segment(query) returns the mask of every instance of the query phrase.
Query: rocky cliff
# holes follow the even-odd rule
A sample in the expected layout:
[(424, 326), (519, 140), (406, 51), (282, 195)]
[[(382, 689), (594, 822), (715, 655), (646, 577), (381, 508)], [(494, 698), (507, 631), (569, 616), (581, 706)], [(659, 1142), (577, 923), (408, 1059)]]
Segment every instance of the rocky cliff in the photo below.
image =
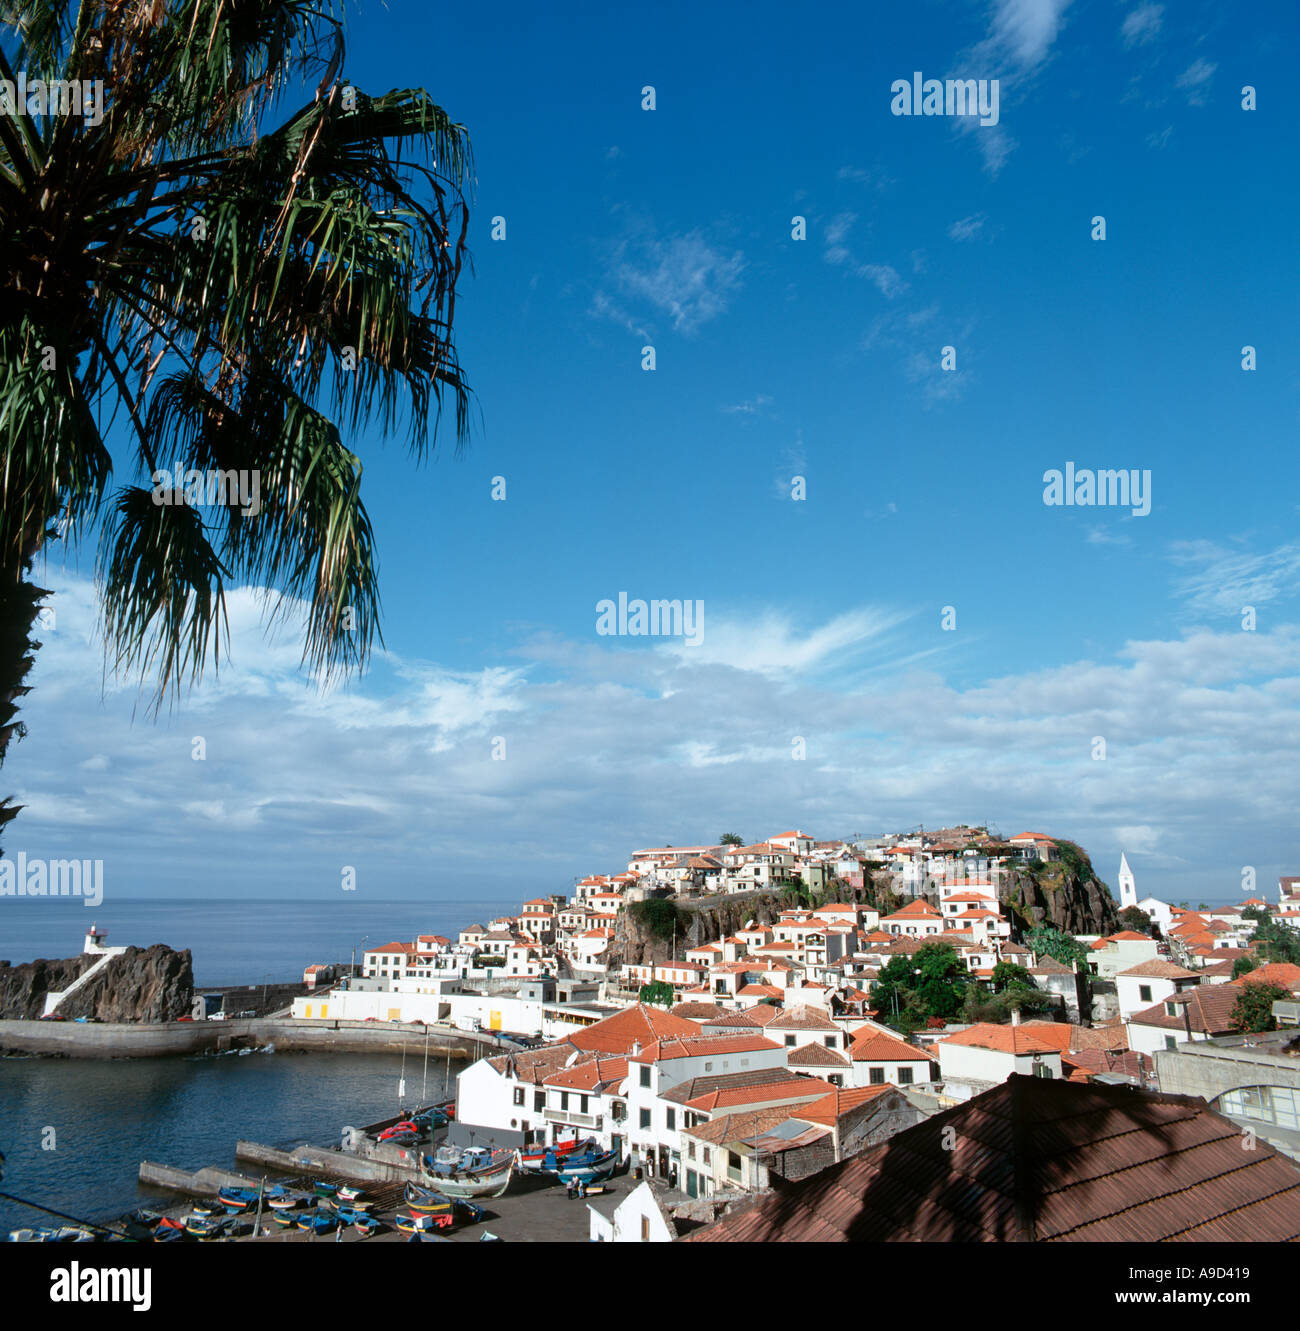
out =
[[(131, 947), (108, 963), (95, 977), (60, 1004), (58, 1014), (70, 1020), (80, 1016), (92, 1016), (104, 1022), (163, 1022), (189, 1015), (193, 998), (192, 954), (156, 944), (146, 949)], [(65, 990), (94, 963), (95, 957), (84, 955), (68, 959), (42, 959), (0, 970), (0, 1019), (37, 1019), (43, 1014), (46, 992)]]
[(1057, 842), (1062, 854), (1061, 860), (1015, 868), (1005, 875), (999, 885), (999, 896), (1022, 931), (1042, 924), (1074, 934), (1106, 934), (1119, 929), (1118, 907), (1108, 888), (1096, 876), (1086, 853), (1071, 842)]
[[(782, 908), (776, 893), (745, 893), (677, 904), (671, 922), (667, 909), (659, 911), (661, 919), (655, 923), (634, 905), (619, 911), (614, 928), (614, 937), (608, 962), (610, 972), (616, 975), (621, 964), (644, 965), (671, 961), (675, 952), (680, 961), (687, 949), (731, 935), (751, 920), (764, 924), (773, 923)], [(660, 905), (667, 907), (675, 904), (666, 898)]]

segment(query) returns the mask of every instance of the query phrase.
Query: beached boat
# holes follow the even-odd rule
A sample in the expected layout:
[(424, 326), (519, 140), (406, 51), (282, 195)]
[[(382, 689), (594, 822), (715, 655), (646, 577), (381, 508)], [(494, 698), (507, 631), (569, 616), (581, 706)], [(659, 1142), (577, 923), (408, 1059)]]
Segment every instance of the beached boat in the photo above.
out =
[(205, 1217), (191, 1214), (185, 1218), (185, 1232), (196, 1238), (203, 1239), (209, 1239), (215, 1237), (221, 1233), (224, 1227), (224, 1218), (209, 1216)]
[(489, 1151), (483, 1148), (471, 1148), (463, 1152), (445, 1148), (435, 1158), (425, 1154), (421, 1160), (424, 1178), (439, 1190), (454, 1197), (475, 1198), (493, 1198), (501, 1196), (508, 1188), (515, 1164), (515, 1152), (511, 1150)]
[(408, 1182), (404, 1191), (404, 1199), (412, 1213), (430, 1215), (439, 1218), (445, 1217), (447, 1225), (453, 1221), (453, 1202), (451, 1197), (446, 1194)]
[(301, 1217), (286, 1211), (278, 1211), (272, 1217), (275, 1224), (286, 1229), (296, 1228)]
[(258, 1198), (258, 1193), (255, 1189), (231, 1187), (222, 1187), (218, 1193), (218, 1199), (228, 1211), (244, 1211), (256, 1205)]
[(339, 1187), (338, 1194), (339, 1199), (354, 1204), (365, 1197), (365, 1189), (358, 1185), (352, 1184), (346, 1184)]
[(528, 1172), (554, 1172), (563, 1161), (576, 1152), (589, 1151), (593, 1155), (600, 1153), (600, 1148), (594, 1138), (587, 1138), (580, 1140), (576, 1136), (547, 1147), (536, 1147), (518, 1150), (518, 1164), (521, 1169)]
[(317, 1234), (327, 1233), (333, 1231), (339, 1223), (337, 1215), (330, 1211), (319, 1211), (310, 1215), (302, 1215), (297, 1218), (297, 1224), (300, 1229)]
[(556, 1172), (561, 1182), (579, 1181), (587, 1183), (608, 1178), (612, 1175), (619, 1162), (617, 1153), (611, 1151), (595, 1157), (585, 1157), (572, 1163), (563, 1163)]
[(313, 1183), (313, 1190), (316, 1195), (322, 1197), (333, 1197), (338, 1193), (340, 1184), (332, 1183), (318, 1180)]
[(432, 1233), (438, 1226), (434, 1216), (422, 1214), (415, 1214), (397, 1213), (394, 1218), (394, 1222), (399, 1231), (409, 1234), (415, 1234), (427, 1232)]
[(302, 1193), (284, 1193), (286, 1194), (265, 1198), (266, 1204), (272, 1210), (282, 1212), (296, 1209), (316, 1200), (314, 1195)]

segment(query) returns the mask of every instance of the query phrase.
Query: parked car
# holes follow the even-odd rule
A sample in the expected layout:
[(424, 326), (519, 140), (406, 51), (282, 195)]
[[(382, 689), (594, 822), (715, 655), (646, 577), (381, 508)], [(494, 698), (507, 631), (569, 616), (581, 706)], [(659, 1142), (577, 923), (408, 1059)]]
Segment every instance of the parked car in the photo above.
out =
[(177, 1021), (182, 1022), (193, 1022), (194, 1020), (193, 1016), (188, 1015), (177, 1018)]

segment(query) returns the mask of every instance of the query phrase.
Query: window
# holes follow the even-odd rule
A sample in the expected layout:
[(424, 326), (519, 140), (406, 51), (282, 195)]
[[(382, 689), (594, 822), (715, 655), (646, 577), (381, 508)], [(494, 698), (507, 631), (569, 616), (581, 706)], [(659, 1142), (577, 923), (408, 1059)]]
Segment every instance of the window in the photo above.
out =
[(588, 1095), (580, 1095), (580, 1113), (585, 1114), (588, 1112)]
[(899, 1085), (908, 1085), (913, 1083), (913, 1068), (901, 1065), (897, 1068)]
[(694, 1160), (696, 1156), (695, 1142), (692, 1140), (688, 1142), (687, 1149), (688, 1159)]
[(1173, 1050), (1178, 1047), (1178, 1043), (1176, 1037), (1167, 1034), (1164, 1038), (1164, 1048), (1167, 1050)]
[(710, 1165), (710, 1160), (711, 1152), (709, 1147), (706, 1146), (702, 1148), (702, 1163), (705, 1165)]
[(885, 1079), (884, 1069), (880, 1067), (871, 1067), (869, 1071), (869, 1084), (876, 1085), (884, 1083)]
[(648, 1217), (643, 1216), (641, 1219), (641, 1242), (650, 1242), (650, 1223)]
[(704, 1070), (706, 1073), (712, 1071), (713, 1067), (713, 1063), (710, 1061), (706, 1061), (704, 1065)]
[(824, 1043), (827, 1048), (834, 1049), (836, 1046), (836, 1041), (837, 1037), (828, 1035), (824, 1037)]
[(1139, 999), (1144, 1002), (1148, 1002), (1152, 1001), (1152, 990), (1150, 985), (1139, 985)]
[(640, 1068), (640, 1086), (646, 1088), (650, 1087), (651, 1081), (650, 1082), (651, 1070), (647, 1064)]
[(516, 1106), (523, 1106), (525, 1102), (525, 1093), (523, 1087), (514, 1088), (513, 1097), (513, 1104)]
[(668, 1108), (666, 1111), (666, 1126), (669, 1131), (674, 1131), (676, 1128), (676, 1117), (674, 1108)]
[(534, 1112), (541, 1113), (544, 1111), (545, 1103), (545, 1092), (535, 1092), (534, 1097)]
[(646, 1130), (650, 1129), (651, 1125), (651, 1110), (642, 1108), (639, 1112), (639, 1125), (641, 1129)]
[(792, 1035), (785, 1035), (785, 1047), (793, 1047), (796, 1043), (796, 1036)]
[(567, 1111), (569, 1107), (569, 1096), (568, 1092), (560, 1092), (560, 1107), (561, 1111)]
[(1168, 1016), (1174, 1017), (1178, 1016), (1178, 1003), (1171, 1001), (1167, 1001), (1165, 1004), (1165, 1011)]
[(1048, 1079), (1053, 1079), (1053, 1074), (1052, 1069), (1047, 1065), (1036, 1061), (1033, 1067), (1033, 1072), (1035, 1076)]

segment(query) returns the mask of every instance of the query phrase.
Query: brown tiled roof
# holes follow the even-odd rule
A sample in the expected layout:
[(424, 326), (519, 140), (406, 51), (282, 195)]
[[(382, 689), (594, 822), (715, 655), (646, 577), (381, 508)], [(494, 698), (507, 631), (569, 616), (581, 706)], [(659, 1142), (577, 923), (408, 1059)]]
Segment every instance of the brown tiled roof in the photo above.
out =
[(727, 1012), (715, 1019), (708, 1019), (703, 1023), (710, 1027), (722, 1026), (757, 1029), (762, 1029), (769, 1025), (782, 1015), (782, 1009), (770, 1004), (759, 1004), (748, 1008)]
[[(1219, 985), (1200, 985), (1179, 994), (1174, 994), (1152, 1007), (1133, 1014), (1129, 1019), (1131, 1023), (1172, 1030), (1185, 1031), (1189, 1025), (1192, 1031), (1209, 1035), (1224, 1034), (1233, 1031), (1231, 1013), (1240, 994), (1239, 982)], [(1165, 1003), (1172, 1003), (1178, 1006), (1178, 1013), (1172, 1016), (1167, 1013)]]
[[(720, 1145), (759, 1133), (765, 1132), (785, 1122), (794, 1115), (790, 1106), (783, 1105), (755, 1110), (743, 1110), (722, 1115), (690, 1128), (683, 1129), (683, 1135), (693, 1137), (713, 1145)], [(805, 1117), (800, 1106), (799, 1118)]]
[(629, 1069), (626, 1058), (602, 1058), (597, 1056), (589, 1058), (545, 1077), (545, 1084), (549, 1086), (589, 1091), (611, 1084), (615, 1084), (626, 1078)]
[(671, 1010), (673, 1015), (699, 1022), (706, 1021), (715, 1021), (722, 1017), (726, 1014), (726, 1010), (713, 1003), (699, 1001), (697, 1002), (684, 1002), (674, 1005)]
[(824, 1011), (804, 1005), (799, 1005), (783, 1012), (770, 1024), (773, 1029), (832, 1032), (840, 1029), (829, 1018)]
[(846, 1069), (850, 1067), (849, 1060), (839, 1052), (817, 1043), (808, 1043), (790, 1051), (787, 1060), (788, 1065), (792, 1067), (803, 1067), (807, 1066)]
[(758, 1034), (739, 1032), (734, 1034), (726, 1033), (706, 1036), (698, 1033), (690, 1038), (669, 1038), (651, 1043), (629, 1057), (631, 1061), (640, 1064), (651, 1064), (681, 1058), (708, 1057), (713, 1055), (767, 1051), (781, 1047), (772, 1041)]
[(1068, 1241), (1145, 1243), (1154, 1241), (1263, 1242), (1300, 1239), (1300, 1170), (1260, 1139), (1252, 1151), (1242, 1151), (1240, 1128), (1196, 1098), (1161, 1095), (1132, 1088), (1012, 1075), (1006, 1083), (903, 1132), (862, 1154), (796, 1183), (781, 1183), (755, 1206), (687, 1235), (684, 1242)]
[(1241, 983), (1277, 983), (1293, 991), (1300, 987), (1300, 966), (1289, 963), (1270, 962), (1260, 966), (1241, 977)]
[(1136, 965), (1118, 973), (1117, 977), (1181, 979), (1196, 978), (1195, 973), (1164, 959), (1155, 958)]
[(705, 1075), (685, 1080), (662, 1093), (660, 1098), (666, 1101), (682, 1104), (715, 1091), (746, 1087), (764, 1086), (788, 1082), (791, 1075), (786, 1068), (762, 1068), (738, 1072)]
[(1066, 966), (1053, 957), (1045, 956), (1037, 965), (1027, 968), (1030, 974), (1049, 975), (1073, 974), (1072, 968)]

